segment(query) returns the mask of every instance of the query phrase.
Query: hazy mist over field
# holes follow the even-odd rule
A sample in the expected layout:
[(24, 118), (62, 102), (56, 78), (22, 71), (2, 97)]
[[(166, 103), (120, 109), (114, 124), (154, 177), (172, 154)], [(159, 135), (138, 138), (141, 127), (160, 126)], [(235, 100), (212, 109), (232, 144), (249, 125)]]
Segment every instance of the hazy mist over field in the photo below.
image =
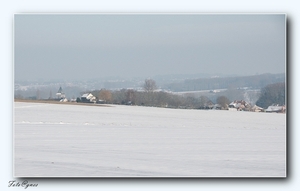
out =
[(81, 80), (110, 77), (118, 78), (139, 77), (146, 78), (158, 75), (187, 74), (193, 74), (202, 73), (206, 74), (245, 75), (250, 75), (266, 73), (285, 73), (286, 20), (284, 14), (178, 14), (37, 14), (17, 14), (14, 18), (14, 73), (15, 80), (49, 80), (62, 79)]

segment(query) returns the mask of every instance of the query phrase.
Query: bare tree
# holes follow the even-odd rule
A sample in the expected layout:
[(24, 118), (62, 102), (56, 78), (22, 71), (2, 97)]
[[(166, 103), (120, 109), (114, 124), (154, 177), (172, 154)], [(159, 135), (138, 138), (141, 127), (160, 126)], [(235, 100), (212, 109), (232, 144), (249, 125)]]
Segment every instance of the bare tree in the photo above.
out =
[(228, 106), (230, 103), (229, 99), (225, 96), (220, 96), (217, 98), (217, 102), (220, 106), (221, 105), (222, 108), (227, 109), (228, 109)]
[(129, 88), (126, 92), (126, 99), (127, 103), (134, 104), (135, 104), (136, 95), (134, 90), (130, 89)]
[(110, 91), (109, 90), (101, 89), (99, 93), (99, 99), (101, 99), (105, 101), (106, 102), (111, 102), (112, 100), (112, 95)]
[(202, 96), (204, 95), (200, 96), (199, 100), (200, 98), (200, 107), (203, 108), (208, 108), (209, 104), (213, 102), (206, 96)]
[(122, 90), (118, 90), (112, 91), (112, 102), (116, 104), (125, 104), (126, 100), (126, 89), (120, 89)]
[(146, 92), (152, 92), (157, 89), (156, 82), (152, 79), (146, 79), (144, 84), (143, 87)]

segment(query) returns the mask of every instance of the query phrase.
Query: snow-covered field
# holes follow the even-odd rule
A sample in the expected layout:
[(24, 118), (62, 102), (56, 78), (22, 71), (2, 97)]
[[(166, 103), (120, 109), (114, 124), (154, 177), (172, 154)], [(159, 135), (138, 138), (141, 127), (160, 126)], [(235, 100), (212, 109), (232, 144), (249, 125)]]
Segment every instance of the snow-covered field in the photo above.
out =
[(188, 110), (130, 106), (122, 106), (100, 107), (35, 103), (26, 103), (16, 102), (14, 112), (14, 176), (19, 177), (286, 177), (286, 114), (262, 113), (205, 110)]

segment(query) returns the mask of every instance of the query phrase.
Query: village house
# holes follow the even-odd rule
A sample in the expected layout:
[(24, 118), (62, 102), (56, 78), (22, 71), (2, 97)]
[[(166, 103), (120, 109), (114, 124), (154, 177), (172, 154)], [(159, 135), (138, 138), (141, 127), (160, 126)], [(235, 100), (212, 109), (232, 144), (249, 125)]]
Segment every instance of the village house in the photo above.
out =
[(286, 112), (286, 108), (284, 104), (284, 106), (279, 106), (278, 104), (276, 105), (272, 105), (268, 107), (265, 111), (271, 113), (272, 112), (281, 113), (285, 113)]
[(90, 93), (86, 93), (82, 95), (81, 98), (81, 102), (84, 102), (91, 103), (89, 102), (96, 103), (97, 100), (95, 96), (94, 96)]
[(60, 99), (60, 102), (68, 102), (68, 99), (67, 98), (64, 98)]
[(264, 112), (264, 109), (256, 105), (254, 105), (251, 109), (250, 111), (257, 112)]
[(238, 101), (236, 100), (234, 101), (229, 104), (229, 108), (234, 108), (238, 111), (249, 111), (251, 106), (250, 104), (243, 100)]
[(76, 102), (76, 100), (77, 99), (74, 98), (70, 99), (70, 102)]

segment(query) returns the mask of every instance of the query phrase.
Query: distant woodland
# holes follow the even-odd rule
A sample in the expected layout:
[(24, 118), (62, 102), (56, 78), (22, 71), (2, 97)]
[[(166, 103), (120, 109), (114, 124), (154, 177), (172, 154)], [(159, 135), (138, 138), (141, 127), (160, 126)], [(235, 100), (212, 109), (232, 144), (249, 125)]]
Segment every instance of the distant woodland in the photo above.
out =
[[(285, 96), (286, 91), (284, 82), (269, 84), (262, 88), (259, 94), (254, 95), (255, 100), (251, 102), (250, 98), (251, 96), (247, 90), (241, 90), (229, 89), (223, 92), (218, 93), (206, 94), (201, 94), (197, 96), (185, 95), (179, 95), (172, 93), (161, 91), (156, 91), (157, 87), (155, 81), (150, 79), (146, 79), (144, 85), (144, 91), (139, 91), (131, 89), (113, 90), (109, 90), (103, 89), (99, 90), (95, 90), (91, 92), (94, 95), (103, 103), (113, 104), (132, 105), (152, 106), (157, 107), (179, 108), (192, 109), (228, 109), (230, 102), (237, 100), (244, 100), (245, 97), (247, 102), (249, 103), (249, 107), (256, 105), (265, 109), (271, 105), (286, 105)], [(253, 94), (252, 97), (253, 100)]]
[(259, 89), (269, 84), (271, 84), (285, 81), (285, 74), (263, 74), (259, 75), (248, 76), (230, 77), (210, 78), (188, 79), (181, 82), (177, 82), (164, 85), (163, 89), (167, 89), (176, 92), (185, 91), (210, 90), (219, 89), (238, 88), (243, 87), (250, 87), (254, 89)]
[[(98, 103), (113, 104), (136, 105), (160, 107), (198, 109), (210, 109), (221, 106), (221, 109), (227, 109), (230, 102), (243, 100), (253, 106), (256, 105), (265, 108), (271, 105), (286, 105), (286, 99), (285, 74), (263, 74), (261, 75), (234, 77), (226, 77), (204, 78), (182, 80), (177, 82), (161, 84), (157, 84), (155, 80), (151, 79), (147, 79), (141, 83), (137, 89), (131, 88), (109, 89), (98, 86), (99, 88), (81, 90), (78, 86), (67, 86), (63, 88), (68, 100), (75, 100), (81, 102), (81, 96), (86, 93), (92, 93)], [(51, 86), (52, 90), (47, 86), (36, 88), (30, 88), (27, 90), (15, 90), (15, 99), (29, 99), (33, 100), (48, 99), (54, 99), (56, 95), (56, 86)]]

